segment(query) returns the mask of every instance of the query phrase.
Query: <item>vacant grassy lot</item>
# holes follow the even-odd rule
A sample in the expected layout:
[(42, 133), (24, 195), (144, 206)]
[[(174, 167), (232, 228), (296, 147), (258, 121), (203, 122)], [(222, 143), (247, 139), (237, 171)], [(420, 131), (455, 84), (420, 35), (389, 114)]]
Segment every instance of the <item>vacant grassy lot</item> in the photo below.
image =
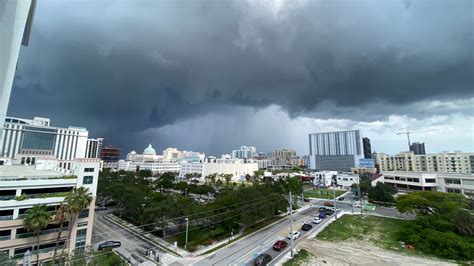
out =
[(294, 258), (287, 261), (288, 262), (283, 263), (283, 266), (297, 266), (302, 265), (308, 262), (310, 259), (312, 255), (309, 251), (305, 249), (301, 249), (294, 257)]
[(320, 233), (318, 234), (317, 238), (321, 240), (331, 241), (335, 242), (349, 240), (360, 240), (370, 242), (380, 247), (393, 250), (400, 250), (400, 245), (396, 238), (396, 233), (399, 227), (407, 221), (402, 220), (370, 216), (352, 215), (344, 215), (344, 216), (331, 224)]
[[(313, 190), (312, 189), (308, 190), (305, 190), (304, 192), (304, 196), (307, 197), (318, 198), (329, 199), (333, 199), (333, 190), (331, 189), (317, 189)], [(345, 190), (336, 190), (336, 197), (338, 197), (346, 192)]]

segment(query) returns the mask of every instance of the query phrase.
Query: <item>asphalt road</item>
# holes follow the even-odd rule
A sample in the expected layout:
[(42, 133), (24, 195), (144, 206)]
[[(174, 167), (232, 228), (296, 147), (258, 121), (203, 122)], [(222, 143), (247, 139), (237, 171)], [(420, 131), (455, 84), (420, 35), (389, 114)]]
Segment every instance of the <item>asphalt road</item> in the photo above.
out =
[(99, 244), (105, 241), (110, 240), (121, 241), (121, 247), (113, 249), (119, 253), (126, 258), (135, 258), (135, 260), (143, 260), (145, 263), (147, 260), (143, 255), (145, 251), (155, 247), (155, 246), (137, 237), (128, 231), (105, 219), (104, 216), (112, 211), (110, 210), (106, 210), (104, 211), (96, 211), (94, 217), (94, 222), (92, 242), (95, 250), (97, 250)]
[[(285, 238), (289, 232), (289, 223), (288, 219), (284, 219), (265, 230), (258, 232), (250, 236), (222, 249), (214, 254), (207, 257), (193, 264), (196, 265), (253, 265), (253, 260), (260, 254), (269, 252), (274, 258), (278, 253), (272, 250), (272, 246), (277, 240), (284, 239), (289, 240)], [(315, 208), (309, 208), (294, 215), (293, 230), (303, 232), (302, 236), (307, 233), (300, 230), (302, 225), (302, 221), (312, 221), (313, 216), (311, 215), (319, 211)], [(295, 243), (300, 240), (298, 238)]]

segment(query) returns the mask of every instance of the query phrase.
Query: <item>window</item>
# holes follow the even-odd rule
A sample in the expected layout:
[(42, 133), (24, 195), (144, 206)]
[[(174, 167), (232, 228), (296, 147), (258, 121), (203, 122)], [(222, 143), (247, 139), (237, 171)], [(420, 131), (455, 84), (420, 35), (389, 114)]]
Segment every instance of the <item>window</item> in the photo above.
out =
[(459, 179), (445, 179), (445, 183), (448, 184), (461, 184), (461, 180)]
[(448, 187), (446, 191), (450, 193), (456, 193), (460, 194), (461, 193), (460, 189), (449, 188)]
[(94, 168), (86, 168), (85, 167), (84, 172), (94, 172)]
[(87, 229), (80, 229), (78, 230), (77, 231), (76, 236), (76, 240), (85, 239), (87, 234)]
[(86, 209), (82, 211), (81, 212), (79, 215), (79, 219), (83, 218), (87, 218), (89, 215), (89, 209)]
[(84, 176), (83, 179), (83, 184), (85, 185), (92, 184), (93, 182), (93, 176)]
[(426, 178), (425, 181), (427, 183), (436, 183), (436, 179), (432, 178)]

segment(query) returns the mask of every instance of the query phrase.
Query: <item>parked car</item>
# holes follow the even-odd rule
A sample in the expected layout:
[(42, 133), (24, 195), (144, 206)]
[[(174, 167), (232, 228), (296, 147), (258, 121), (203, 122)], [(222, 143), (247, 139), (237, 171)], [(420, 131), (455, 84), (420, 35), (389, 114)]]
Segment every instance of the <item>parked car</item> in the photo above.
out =
[(324, 212), (325, 212), (326, 215), (331, 215), (336, 211), (332, 210), (334, 209), (326, 208)]
[(277, 251), (281, 251), (287, 247), (288, 245), (289, 244), (285, 241), (283, 240), (279, 240), (273, 245), (273, 249)]
[(325, 208), (326, 207), (319, 207), (319, 212), (324, 212)]
[(320, 219), (324, 219), (326, 217), (326, 213), (324, 211), (319, 213), (319, 217)]
[(107, 210), (107, 207), (105, 206), (96, 206), (95, 209), (95, 211)]
[(304, 200), (303, 198), (304, 202), (308, 202), (312, 201), (308, 198), (304, 198)]
[(326, 201), (325, 203), (324, 201), (324, 205), (330, 207), (334, 207), (334, 202), (330, 201)]
[(307, 223), (303, 224), (303, 225), (301, 230), (306, 231), (308, 231), (312, 229), (312, 225), (308, 223)]
[(339, 197), (338, 199), (339, 201), (343, 201), (344, 199), (344, 197)]
[(255, 266), (261, 266), (266, 265), (272, 261), (272, 257), (268, 254), (265, 253), (261, 254), (255, 258), (254, 263)]
[(121, 246), (121, 242), (119, 241), (115, 241), (109, 240), (111, 241), (106, 241), (100, 244), (99, 243), (98, 249), (99, 251), (104, 249), (108, 249), (117, 248)]
[(294, 240), (298, 238), (299, 236), (300, 238), (300, 233), (297, 231), (293, 231), (292, 233), (290, 232), (287, 237), (288, 239), (292, 239)]
[(313, 223), (316, 224), (317, 224), (321, 223), (322, 220), (318, 217), (317, 217), (313, 219)]

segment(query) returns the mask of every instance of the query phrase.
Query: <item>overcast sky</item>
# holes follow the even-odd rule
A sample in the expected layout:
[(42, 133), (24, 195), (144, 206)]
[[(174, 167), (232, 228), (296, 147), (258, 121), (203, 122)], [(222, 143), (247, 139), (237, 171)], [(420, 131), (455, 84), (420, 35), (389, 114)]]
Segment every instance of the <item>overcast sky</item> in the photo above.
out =
[(105, 137), (108, 143), (121, 147), (125, 153), (132, 149), (140, 151), (150, 142), (159, 150), (170, 146), (220, 155), (243, 145), (256, 146), (258, 151), (269, 151), (279, 148), (294, 148), (300, 154), (308, 154), (308, 133), (335, 130), (361, 129), (364, 136), (371, 138), (373, 150), (392, 154), (407, 149), (406, 137), (395, 133), (404, 130), (432, 130), (413, 134), (411, 140), (426, 142), (427, 153), (448, 150), (474, 151), (474, 123), (473, 2), (469, 0), (421, 0), (345, 1), (329, 0), (203, 1), (195, 0), (151, 1), (109, 0), (53, 1), (38, 1), (29, 47), (22, 48), (8, 112), (10, 116), (30, 118), (34, 116), (50, 117), (53, 125), (62, 126), (74, 125), (88, 128), (92, 137)]

